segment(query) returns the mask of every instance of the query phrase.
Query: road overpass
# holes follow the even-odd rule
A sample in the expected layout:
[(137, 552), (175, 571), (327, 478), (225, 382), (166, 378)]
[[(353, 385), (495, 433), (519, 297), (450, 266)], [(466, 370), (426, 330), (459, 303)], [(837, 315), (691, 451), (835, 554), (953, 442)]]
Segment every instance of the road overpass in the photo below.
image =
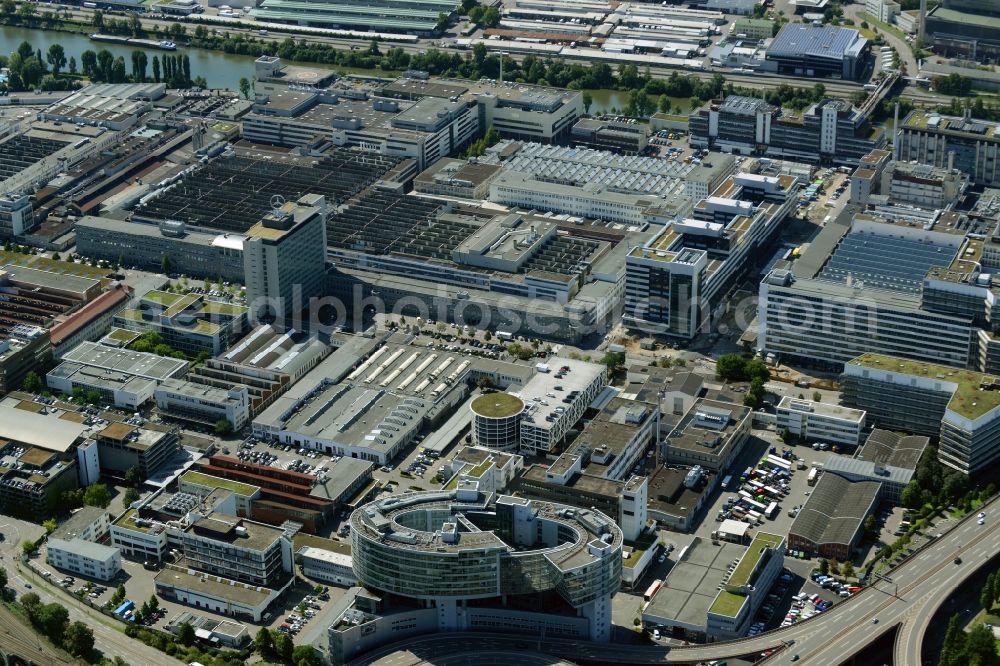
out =
[[(835, 666), (860, 653), (884, 634), (899, 626), (900, 630), (896, 645), (896, 664), (908, 666), (918, 666), (921, 662), (921, 646), (926, 628), (936, 608), (985, 562), (1000, 551), (1000, 499), (994, 499), (983, 509), (988, 515), (985, 526), (978, 525), (974, 514), (970, 515), (945, 534), (925, 546), (891, 572), (891, 583), (883, 581), (865, 589), (828, 611), (792, 626), (737, 640), (681, 647), (620, 645), (547, 638), (542, 640), (498, 634), (437, 634), (392, 644), (355, 660), (351, 664), (392, 664), (396, 666), (415, 666), (424, 662), (412, 658), (452, 653), (457, 647), (473, 652), (484, 646), (503, 644), (509, 649), (541, 652), (569, 659), (631, 664), (693, 663), (758, 654), (766, 650), (787, 647), (771, 659), (788, 659), (789, 654), (799, 654), (799, 664)], [(955, 555), (961, 556), (962, 564), (954, 564)]]

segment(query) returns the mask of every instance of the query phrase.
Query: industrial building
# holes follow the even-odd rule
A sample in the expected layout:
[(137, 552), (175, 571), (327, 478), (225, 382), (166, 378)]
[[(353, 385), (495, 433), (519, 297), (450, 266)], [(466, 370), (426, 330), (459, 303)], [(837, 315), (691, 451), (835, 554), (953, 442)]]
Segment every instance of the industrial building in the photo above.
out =
[(701, 331), (719, 299), (745, 273), (756, 256), (772, 242), (781, 224), (793, 209), (799, 184), (795, 177), (740, 173), (730, 177), (708, 197), (697, 202), (690, 215), (666, 220), (661, 232), (644, 244), (629, 251), (626, 259), (625, 302), (624, 320), (627, 325), (645, 331), (690, 339)]
[(843, 384), (843, 400), (846, 404), (868, 410), (869, 415), (880, 427), (939, 438), (938, 457), (942, 464), (965, 474), (975, 475), (989, 469), (1000, 456), (1000, 439), (997, 435), (997, 424), (1000, 417), (1000, 380), (993, 376), (968, 370), (874, 354), (864, 354), (844, 365)]
[(857, 165), (864, 156), (873, 150), (884, 148), (887, 140), (883, 129), (872, 126), (866, 115), (846, 101), (832, 98), (814, 104), (801, 112), (775, 107), (760, 99), (731, 95), (720, 101), (714, 101), (689, 117), (691, 146), (747, 155), (760, 155), (806, 162), (821, 162), (842, 165)]
[[(611, 639), (611, 600), (621, 584), (623, 538), (613, 520), (598, 511), (508, 496), (480, 493), (473, 484), (448, 492), (423, 492), (387, 497), (359, 508), (351, 517), (353, 567), (360, 584), (378, 594), (390, 594), (410, 603), (394, 614), (368, 613), (364, 623), (371, 628), (363, 633), (351, 618), (361, 611), (356, 608), (347, 610), (329, 628), (330, 653), (335, 661), (345, 660), (385, 642), (428, 631), (466, 631), (488, 626), (493, 632), (538, 633), (605, 642)], [(409, 630), (396, 629), (404, 619)]]
[(970, 60), (976, 62), (984, 62), (995, 61), (1000, 54), (1000, 12), (995, 4), (989, 0), (947, 0), (927, 13), (923, 33), (928, 42), (934, 46), (934, 52), (942, 55)]
[(917, 109), (908, 114), (897, 129), (895, 155), (897, 160), (907, 162), (912, 161), (948, 169), (956, 169), (968, 175), (972, 184), (987, 186), (1000, 185), (1000, 161), (997, 156), (1000, 149), (1000, 124), (990, 121), (974, 119), (969, 115), (960, 118)]
[(249, 423), (251, 416), (251, 405), (250, 394), (245, 386), (238, 386), (228, 389), (224, 389), (179, 379), (169, 379), (160, 383), (154, 391), (154, 401), (159, 411), (170, 419), (176, 419), (213, 427), (221, 420), (228, 421), (236, 432)]
[(359, 3), (348, 0), (339, 0), (335, 2), (318, 2), (311, 0), (304, 2), (291, 2), (287, 0), (266, 0), (250, 11), (250, 15), (258, 21), (262, 21), (367, 32), (430, 35), (435, 33), (439, 14), (449, 15), (455, 11), (455, 6), (446, 0), (380, 0), (374, 3)]
[(881, 482), (872, 480), (852, 481), (838, 474), (830, 473), (822, 475), (791, 526), (788, 536), (788, 547), (830, 559), (845, 561), (852, 559), (853, 551), (864, 532), (863, 524), (868, 515), (876, 511), (881, 497)]
[(669, 528), (681, 532), (693, 532), (703, 519), (704, 512), (720, 482), (722, 475), (708, 470), (701, 466), (685, 467), (673, 465), (657, 468), (648, 480), (648, 517)]
[(939, 209), (943, 210), (952, 208), (957, 202), (963, 198), (969, 185), (969, 175), (959, 170), (936, 167), (926, 164), (892, 161), (882, 172), (880, 193), (895, 203), (916, 206), (933, 210)]
[(490, 184), (501, 170), (500, 166), (449, 158), (443, 158), (428, 167), (413, 179), (413, 190), (425, 194), (447, 196), (473, 200), (482, 200), (488, 198)]
[(778, 73), (809, 77), (831, 77), (854, 81), (860, 78), (868, 66), (869, 42), (854, 29), (834, 26), (815, 26), (810, 24), (789, 22), (782, 27), (767, 49), (766, 60), (776, 66)]
[(575, 123), (571, 131), (570, 140), (572, 144), (586, 146), (594, 149), (612, 151), (617, 154), (634, 155), (643, 152), (647, 145), (648, 137), (648, 129), (646, 125), (638, 122), (626, 122), (609, 119), (593, 118), (582, 118)]
[(48, 333), (40, 327), (17, 324), (7, 330), (5, 334), (0, 334), (0, 394), (19, 389), (28, 373), (44, 368), (51, 355), (51, 345)]
[(663, 459), (672, 464), (700, 467), (723, 474), (735, 458), (739, 456), (750, 434), (752, 418), (752, 410), (746, 406), (702, 398), (698, 398), (681, 420), (673, 429), (663, 443)]
[(929, 445), (929, 438), (925, 436), (904, 435), (887, 430), (873, 429), (863, 447), (852, 457), (844, 455), (830, 455), (823, 465), (823, 474), (837, 474), (851, 481), (873, 481), (881, 483), (880, 500), (895, 505), (901, 504), (903, 490), (914, 477), (917, 465), (924, 450)]
[(785, 539), (781, 536), (758, 531), (708, 610), (706, 634), (717, 639), (734, 639), (745, 635), (758, 611), (763, 604), (768, 592), (783, 570), (785, 546)]

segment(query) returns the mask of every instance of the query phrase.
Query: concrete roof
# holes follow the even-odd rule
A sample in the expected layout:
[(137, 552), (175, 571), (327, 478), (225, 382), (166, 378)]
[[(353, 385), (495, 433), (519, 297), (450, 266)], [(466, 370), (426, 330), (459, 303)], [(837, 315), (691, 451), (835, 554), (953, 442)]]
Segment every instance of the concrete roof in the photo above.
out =
[(0, 439), (31, 445), (51, 451), (65, 452), (75, 442), (83, 436), (87, 426), (72, 421), (0, 405)]

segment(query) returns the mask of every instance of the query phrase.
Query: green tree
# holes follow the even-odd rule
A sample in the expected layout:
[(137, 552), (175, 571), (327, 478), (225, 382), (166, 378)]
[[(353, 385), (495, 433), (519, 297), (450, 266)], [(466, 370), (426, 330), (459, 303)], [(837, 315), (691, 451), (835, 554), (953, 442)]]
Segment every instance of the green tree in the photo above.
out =
[(231, 422), (226, 419), (221, 419), (216, 422), (214, 426), (214, 430), (217, 435), (223, 436), (227, 436), (233, 433), (233, 426)]
[(23, 390), (32, 393), (38, 393), (42, 391), (44, 386), (41, 378), (35, 371), (29, 371), (25, 376), (22, 386)]
[(483, 13), (482, 22), (488, 27), (492, 28), (498, 25), (501, 17), (498, 8), (494, 6), (490, 6), (485, 9)]
[(0, 566), (0, 597), (4, 596), (5, 591), (9, 581), (8, 578), (8, 574), (6, 569)]
[(976, 624), (965, 636), (965, 644), (962, 653), (962, 664), (981, 666), (995, 666), (1000, 663), (1000, 657), (997, 652), (997, 647), (991, 630), (986, 628), (983, 624)]
[(274, 646), (276, 655), (283, 660), (291, 663), (294, 650), (294, 644), (290, 636), (284, 633), (279, 632), (274, 637)]
[(853, 577), (855, 573), (853, 563), (849, 560), (845, 561), (841, 568), (841, 572), (843, 576), (848, 577)]
[(42, 522), (42, 525), (46, 532), (46, 534), (50, 534), (57, 529), (58, 525), (57, 520), (49, 518)]
[(825, 575), (829, 574), (830, 569), (830, 565), (828, 560), (824, 558), (819, 560), (819, 569), (821, 574)]
[(161, 79), (161, 67), (159, 57), (156, 55), (154, 55), (152, 61), (152, 70), (154, 82), (159, 83)]
[(263, 626), (257, 633), (254, 642), (254, 647), (259, 654), (264, 657), (269, 657), (273, 656), (275, 652), (274, 639), (270, 630)]
[(23, 553), (27, 555), (36, 550), (37, 547), (34, 541), (28, 540), (24, 540), (21, 545)]
[(17, 6), (14, 0), (3, 0), (0, 3), (0, 14), (9, 17), (14, 15), (17, 10)]
[(875, 534), (877, 527), (877, 523), (876, 519), (874, 515), (869, 515), (865, 520), (863, 526), (866, 533), (871, 534)]
[(78, 71), (78, 67), (77, 62), (75, 56), (70, 56), (68, 63), (68, 68), (69, 74), (73, 76), (77, 75)]
[(588, 91), (583, 91), (582, 96), (582, 101), (585, 108), (585, 113), (589, 114), (590, 109), (593, 103), (593, 95)]
[(448, 29), (449, 25), (449, 18), (447, 14), (443, 12), (439, 12), (435, 28), (440, 33), (444, 33)]
[(914, 478), (905, 486), (901, 494), (901, 501), (904, 506), (911, 509), (919, 508), (922, 504), (921, 489), (918, 481)]
[(939, 661), (939, 666), (963, 666), (962, 656), (965, 646), (965, 634), (961, 627), (959, 616), (956, 614), (951, 616), (946, 631)]
[(132, 71), (132, 77), (135, 82), (145, 82), (148, 59), (146, 53), (140, 50), (136, 50), (131, 53)]
[(40, 607), (37, 617), (37, 623), (42, 628), (46, 635), (52, 639), (57, 644), (61, 643), (64, 637), (69, 617), (68, 610), (63, 606), (57, 603), (51, 603)]
[(169, 257), (167, 254), (163, 254), (161, 261), (161, 273), (169, 275), (171, 271), (171, 262)]
[(190, 623), (186, 622), (179, 627), (177, 634), (177, 640), (181, 645), (190, 646), (195, 642), (195, 633), (194, 629)]
[(478, 25), (482, 23), (484, 8), (478, 5), (469, 10), (467, 13), (471, 22)]
[(993, 588), (995, 577), (995, 573), (990, 573), (985, 584), (981, 590), (980, 603), (983, 609), (988, 613), (992, 610), (994, 601)]
[(84, 503), (91, 506), (96, 506), (101, 508), (105, 508), (110, 504), (111, 498), (111, 494), (108, 488), (105, 484), (97, 483), (87, 487), (84, 493)]
[(246, 77), (241, 77), (239, 81), (239, 89), (244, 99), (249, 100), (251, 99), (252, 87), (251, 81)]
[(115, 592), (112, 596), (112, 602), (114, 605), (121, 604), (124, 600), (127, 593), (123, 583), (117, 587)]
[[(20, 73), (21, 79), (27, 87), (32, 88), (38, 85), (45, 73), (44, 67), (40, 59), (34, 55), (23, 61)], [(25, 3), (21, 5), (23, 7), (30, 3)]]
[(294, 647), (292, 652), (291, 661), (294, 666), (317, 666), (321, 663), (315, 649), (310, 645), (299, 645)]
[(137, 487), (143, 480), (141, 470), (136, 466), (131, 466), (126, 472), (124, 476), (125, 483), (133, 487)]
[(822, 394), (818, 391), (814, 391), (812, 395), (812, 401), (815, 402), (821, 402), (822, 400)]
[(67, 652), (76, 657), (88, 657), (94, 650), (94, 632), (86, 625), (78, 620), (71, 622), (66, 628), (66, 635), (63, 643)]
[(58, 76), (61, 70), (66, 66), (67, 60), (63, 47), (59, 43), (55, 43), (50, 46), (46, 55), (46, 61), (50, 64), (52, 73), (54, 76)]
[(103, 13), (99, 10), (95, 10), (92, 16), (91, 23), (92, 26), (99, 31), (104, 28), (104, 17)]
[(716, 375), (720, 378), (726, 380), (737, 380), (745, 378), (746, 363), (745, 359), (739, 354), (732, 353), (720, 356), (716, 363)]
[(123, 504), (126, 508), (130, 506), (135, 502), (139, 500), (141, 496), (139, 491), (133, 487), (129, 487), (124, 491), (123, 496)]

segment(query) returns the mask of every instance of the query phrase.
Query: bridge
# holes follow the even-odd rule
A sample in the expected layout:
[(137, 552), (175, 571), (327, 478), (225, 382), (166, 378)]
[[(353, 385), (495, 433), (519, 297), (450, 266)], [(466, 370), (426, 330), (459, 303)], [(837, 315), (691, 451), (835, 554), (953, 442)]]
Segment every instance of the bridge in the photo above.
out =
[[(898, 627), (895, 647), (895, 663), (901, 666), (916, 666), (922, 663), (922, 645), (927, 626), (937, 609), (966, 579), (1000, 550), (1000, 501), (998, 497), (981, 509), (987, 512), (986, 525), (979, 526), (975, 515), (971, 514), (945, 534), (929, 543), (894, 569), (889, 576), (823, 613), (791, 626), (736, 640), (680, 647), (623, 645), (548, 638), (542, 639), (487, 633), (435, 634), (391, 644), (351, 661), (352, 665), (390, 663), (396, 666), (413, 666), (463, 650), (469, 655), (481, 649), (501, 649), (555, 655), (565, 659), (630, 664), (684, 664), (754, 655), (772, 649), (780, 650), (768, 664), (797, 653), (800, 665), (835, 666), (863, 653), (866, 648), (887, 633)], [(961, 564), (955, 564), (955, 557), (961, 557)]]

